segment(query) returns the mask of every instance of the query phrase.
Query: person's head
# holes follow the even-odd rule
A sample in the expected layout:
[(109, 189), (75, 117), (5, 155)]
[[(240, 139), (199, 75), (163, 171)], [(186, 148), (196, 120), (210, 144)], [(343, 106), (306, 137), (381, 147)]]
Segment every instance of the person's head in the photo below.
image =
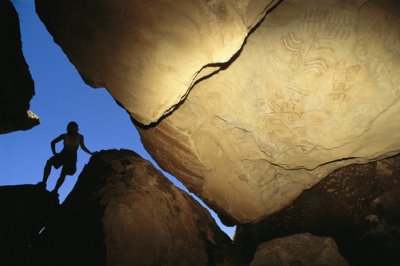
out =
[(67, 128), (67, 132), (77, 132), (79, 129), (78, 124), (76, 122), (72, 121), (68, 123)]

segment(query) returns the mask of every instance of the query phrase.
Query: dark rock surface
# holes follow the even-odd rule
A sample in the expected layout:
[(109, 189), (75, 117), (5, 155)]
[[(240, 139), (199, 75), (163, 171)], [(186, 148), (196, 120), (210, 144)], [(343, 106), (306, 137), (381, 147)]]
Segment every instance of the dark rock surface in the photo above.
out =
[(32, 185), (19, 185), (17, 186), (4, 186), (0, 187), (0, 265), (27, 265), (29, 261), (30, 251), (30, 247), (34, 242), (40, 231), (45, 225), (50, 216), (54, 213), (58, 206), (58, 199), (48, 191), (43, 190), (36, 186)]
[(0, 1), (0, 36), (2, 36), (0, 43), (0, 108), (0, 134), (18, 130), (27, 130), (39, 124), (39, 118), (30, 111), (29, 112), (30, 101), (34, 94), (34, 84), (29, 69), (22, 52), (22, 48), (20, 30), (18, 16), (11, 2), (6, 0)]
[(298, 234), (282, 238), (275, 239), (259, 245), (253, 260), (249, 266), (269, 266), (292, 265), (320, 265), (341, 266), (348, 265), (347, 261), (343, 258), (339, 252), (335, 242), (332, 238), (324, 237), (319, 237), (306, 233), (302, 234)]
[(58, 214), (49, 224), (43, 232), (40, 240), (35, 247), (37, 256), (35, 264), (42, 265), (207, 265), (242, 265), (241, 260), (233, 248), (231, 241), (217, 226), (206, 210), (184, 192), (178, 189), (147, 161), (131, 151), (125, 150), (101, 151), (93, 156), (82, 172), (73, 190), (62, 205)]
[(333, 172), (314, 187), (304, 192), (291, 206), (256, 225), (248, 225), (238, 226), (235, 241), (246, 253), (249, 258), (253, 257), (256, 247), (261, 243), (276, 238), (303, 232), (309, 232), (315, 235), (328, 236), (334, 238), (341, 252), (351, 265), (400, 265), (400, 155), (387, 159), (363, 165), (352, 165)]

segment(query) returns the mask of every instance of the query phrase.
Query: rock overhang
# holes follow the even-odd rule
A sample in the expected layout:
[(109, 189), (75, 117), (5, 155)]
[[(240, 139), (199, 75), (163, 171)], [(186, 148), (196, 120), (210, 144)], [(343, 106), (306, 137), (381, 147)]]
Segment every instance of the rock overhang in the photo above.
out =
[[(222, 1), (190, 2), (178, 7), (161, 1), (150, 10), (145, 10), (145, 2), (119, 3), (113, 8), (103, 8), (114, 4), (101, 2), (91, 17), (83, 17), (92, 7), (89, 2), (53, 2), (37, 0), (39, 14), (52, 34), (88, 83), (94, 86), (106, 86), (115, 99), (129, 111), (136, 122), (151, 125), (139, 128), (144, 145), (161, 166), (174, 175), (216, 210), (236, 223), (254, 222), (286, 206), (304, 190), (312, 186), (333, 170), (352, 163), (364, 163), (395, 154), (399, 151), (399, 143), (393, 132), (398, 132), (399, 62), (399, 4), (395, 1), (282, 1), (246, 39), (248, 32), (275, 2), (267, 1), (263, 4), (248, 1), (241, 4)], [(215, 75), (202, 80), (190, 91), (196, 80), (219, 69), (218, 63), (229, 60), (238, 50), (242, 49), (236, 58)], [(193, 32), (205, 13), (209, 21)], [(200, 6), (190, 17), (183, 10), (194, 6)], [(53, 17), (67, 7), (67, 12), (58, 19)], [(107, 29), (111, 31), (109, 38), (104, 38)], [(178, 22), (182, 19), (189, 19), (187, 24)], [(131, 20), (130, 15), (140, 16)], [(96, 47), (89, 45), (96, 40)]]

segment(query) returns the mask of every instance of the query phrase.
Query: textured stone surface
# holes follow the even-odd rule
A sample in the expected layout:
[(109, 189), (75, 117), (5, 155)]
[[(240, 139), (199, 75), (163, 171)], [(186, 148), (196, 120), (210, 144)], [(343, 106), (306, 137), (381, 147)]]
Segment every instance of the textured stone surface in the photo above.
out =
[(39, 124), (39, 118), (30, 111), (29, 112), (30, 101), (34, 94), (34, 84), (28, 66), (22, 53), (21, 37), (18, 16), (11, 2), (6, 0), (0, 1), (0, 36), (2, 36), (0, 43), (0, 108), (0, 134), (2, 134), (18, 130), (27, 130)]
[(276, 211), (291, 203), (301, 192), (317, 183), (332, 170), (353, 163), (362, 163), (396, 154), (400, 148), (400, 142), (396, 132), (400, 130), (399, 94), (400, 75), (400, 10), (398, 1), (347, 1), (342, 0), (324, 1), (284, 0), (269, 14), (264, 21), (250, 36), (237, 59), (228, 67), (217, 74), (199, 83), (193, 88), (185, 102), (174, 112), (153, 128), (141, 129), (141, 135), (146, 147), (159, 164), (181, 180), (192, 190), (221, 213), (238, 222), (252, 222)]
[[(145, 146), (161, 166), (179, 179), (229, 221), (240, 223), (254, 222), (287, 206), (303, 191), (313, 186), (334, 169), (354, 163), (364, 163), (396, 154), (400, 149), (400, 143), (396, 133), (400, 128), (399, 96), (400, 70), (400, 3), (395, 0), (325, 0), (321, 1), (285, 0), (280, 2), (242, 44), (249, 31), (277, 1), (226, 1), (222, 0), (173, 2), (161, 0), (151, 2), (141, 1), (62, 1), (36, 0), (38, 13), (48, 28), (87, 82), (93, 86), (105, 86), (111, 93), (132, 115), (136, 122), (148, 124), (164, 117), (160, 122), (140, 131)], [(177, 110), (164, 116), (184, 98)], [(221, 71), (210, 77), (206, 75), (218, 70), (227, 60)], [(189, 88), (196, 82), (186, 99)], [(196, 83), (201, 78), (209, 77)]]
[(308, 234), (299, 234), (273, 240), (262, 244), (258, 247), (254, 258), (250, 264), (250, 266), (270, 266), (293, 265), (299, 266), (304, 265), (312, 265), (341, 266), (349, 265), (345, 259), (341, 255), (338, 250), (334, 240), (332, 238), (324, 237), (319, 237)]
[(256, 248), (259, 244), (276, 238), (303, 232), (309, 232), (315, 235), (328, 236), (334, 238), (341, 252), (351, 265), (398, 265), (400, 261), (400, 196), (400, 156), (394, 157), (363, 165), (352, 165), (337, 170), (330, 174), (317, 185), (301, 194), (291, 206), (255, 225), (238, 226), (235, 237), (235, 241), (243, 250), (246, 255), (251, 258)]
[(38, 13), (57, 43), (61, 46), (87, 83), (95, 87), (106, 87), (117, 101), (121, 103), (137, 121), (146, 124), (156, 121), (184, 98), (192, 84), (200, 78), (218, 69), (218, 64), (228, 61), (240, 48), (249, 31), (264, 15), (267, 10), (275, 4), (278, 0), (265, 0), (261, 1), (249, 0), (240, 1), (218, 0), (207, 0), (173, 1), (163, 0), (151, 1), (137, 0), (107, 1), (77, 0), (73, 1), (55, 0), (36, 0)]
[(186, 193), (178, 189), (147, 161), (131, 151), (123, 150), (119, 151), (103, 151), (93, 156), (81, 174), (75, 187), (62, 206), (58, 214), (42, 233), (42, 239), (36, 247), (38, 253), (42, 254), (36, 265), (201, 265), (242, 265), (238, 256), (234, 251), (230, 240), (217, 226), (207, 211)]

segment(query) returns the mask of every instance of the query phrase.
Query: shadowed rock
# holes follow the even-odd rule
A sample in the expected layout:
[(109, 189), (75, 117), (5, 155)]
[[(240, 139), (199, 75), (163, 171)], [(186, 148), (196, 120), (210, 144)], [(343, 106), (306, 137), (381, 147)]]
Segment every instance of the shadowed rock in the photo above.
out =
[(31, 251), (30, 247), (34, 242), (40, 231), (46, 224), (49, 219), (54, 213), (59, 205), (57, 198), (49, 192), (41, 189), (33, 185), (20, 185), (16, 186), (0, 186), (0, 265), (28, 265), (30, 260)]
[(298, 234), (269, 241), (258, 246), (255, 256), (250, 265), (251, 266), (274, 266), (289, 265), (293, 266), (312, 265), (341, 266), (347, 266), (348, 264), (339, 252), (334, 240), (327, 237), (319, 237), (308, 234)]
[(352, 265), (398, 265), (400, 261), (399, 251), (400, 247), (400, 156), (390, 158), (363, 165), (352, 165), (335, 171), (314, 187), (302, 193), (300, 197), (290, 206), (284, 210), (267, 218), (257, 225), (248, 225), (238, 226), (235, 241), (245, 252), (250, 257), (260, 243), (279, 237), (305, 232), (309, 232), (315, 235), (329, 236), (335, 239), (341, 253)]
[(0, 36), (2, 36), (0, 43), (0, 52), (1, 56), (0, 65), (0, 134), (6, 133), (19, 130), (26, 130), (32, 128), (40, 123), (39, 118), (29, 110), (29, 103), (34, 94), (34, 84), (28, 66), (22, 53), (22, 49), (20, 31), (18, 16), (11, 2), (6, 0), (0, 1)]
[(239, 257), (232, 248), (230, 240), (217, 226), (206, 210), (184, 192), (178, 189), (147, 161), (131, 151), (125, 150), (117, 151), (101, 151), (93, 156), (81, 174), (73, 190), (63, 204), (59, 213), (49, 224), (41, 235), (41, 239), (35, 248), (40, 255), (37, 259), (39, 264), (64, 265), (227, 265), (242, 265)]

